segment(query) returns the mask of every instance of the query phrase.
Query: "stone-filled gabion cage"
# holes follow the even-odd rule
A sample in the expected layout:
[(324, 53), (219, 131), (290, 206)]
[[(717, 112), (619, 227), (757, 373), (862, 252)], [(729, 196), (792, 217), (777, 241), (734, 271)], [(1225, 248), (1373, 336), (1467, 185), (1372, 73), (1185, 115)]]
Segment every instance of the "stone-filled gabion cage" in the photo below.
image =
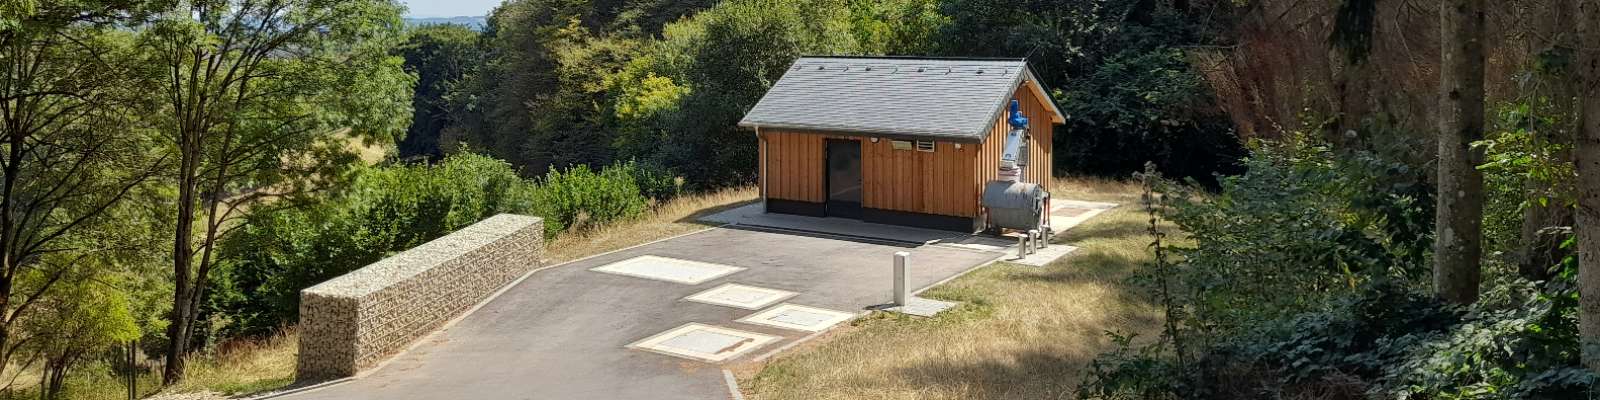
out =
[(400, 351), (538, 266), (543, 255), (543, 226), (541, 218), (506, 214), (501, 214), (302, 291), (300, 307), (300, 335), (297, 380), (318, 380), (352, 376)]

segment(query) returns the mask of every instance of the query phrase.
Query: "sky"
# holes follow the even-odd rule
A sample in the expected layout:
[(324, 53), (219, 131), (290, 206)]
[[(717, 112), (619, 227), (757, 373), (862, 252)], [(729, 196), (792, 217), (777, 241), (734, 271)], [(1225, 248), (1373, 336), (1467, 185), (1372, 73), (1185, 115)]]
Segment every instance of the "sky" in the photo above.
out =
[(502, 0), (401, 0), (409, 9), (407, 13), (407, 17), (442, 17), (465, 16), (484, 16), (493, 8), (500, 4)]

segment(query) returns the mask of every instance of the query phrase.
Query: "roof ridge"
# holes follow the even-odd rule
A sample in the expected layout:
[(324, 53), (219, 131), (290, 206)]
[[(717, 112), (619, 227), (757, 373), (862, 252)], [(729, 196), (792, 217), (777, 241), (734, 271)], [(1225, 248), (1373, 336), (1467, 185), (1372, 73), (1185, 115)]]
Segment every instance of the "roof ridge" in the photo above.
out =
[(1009, 61), (1026, 62), (1027, 59), (1023, 57), (987, 57), (965, 56), (919, 56), (897, 55), (802, 55), (798, 58), (825, 58), (848, 59), (881, 59), (904, 60), (958, 61)]

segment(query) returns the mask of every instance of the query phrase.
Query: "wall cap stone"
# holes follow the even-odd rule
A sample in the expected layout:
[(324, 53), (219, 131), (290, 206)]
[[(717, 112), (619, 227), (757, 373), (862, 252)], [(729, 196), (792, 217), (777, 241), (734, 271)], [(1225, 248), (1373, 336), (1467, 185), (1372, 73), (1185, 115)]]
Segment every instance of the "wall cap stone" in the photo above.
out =
[(408, 250), (403, 251), (361, 268), (303, 290), (302, 295), (307, 294), (328, 297), (362, 297), (404, 281), (443, 263), (460, 257), (483, 246), (511, 235), (531, 225), (542, 224), (542, 218), (511, 214), (499, 214)]

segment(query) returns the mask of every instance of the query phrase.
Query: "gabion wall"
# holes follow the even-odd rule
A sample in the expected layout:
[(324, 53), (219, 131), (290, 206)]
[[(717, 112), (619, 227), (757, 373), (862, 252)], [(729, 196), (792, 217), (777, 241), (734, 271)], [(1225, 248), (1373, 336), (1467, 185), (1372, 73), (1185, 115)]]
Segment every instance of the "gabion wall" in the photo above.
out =
[(301, 291), (298, 379), (311, 380), (352, 376), (401, 350), (539, 265), (543, 253), (542, 218), (502, 214), (487, 219), (448, 235)]

